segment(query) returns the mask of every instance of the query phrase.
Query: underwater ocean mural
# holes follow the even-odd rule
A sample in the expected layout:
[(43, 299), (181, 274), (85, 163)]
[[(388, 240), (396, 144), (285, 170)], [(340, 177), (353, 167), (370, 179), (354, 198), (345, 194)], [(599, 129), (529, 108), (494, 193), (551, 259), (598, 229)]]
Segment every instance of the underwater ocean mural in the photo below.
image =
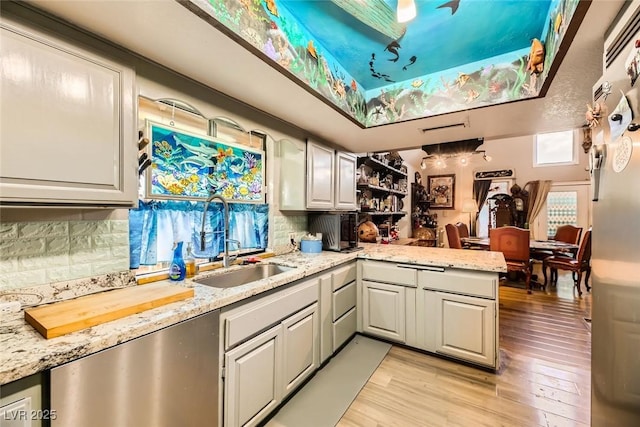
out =
[(216, 140), (207, 136), (193, 134), (174, 128), (147, 121), (147, 127), (151, 142), (149, 148), (152, 165), (147, 171), (146, 199), (204, 199), (217, 192), (230, 201), (260, 203), (264, 201), (263, 188), (264, 173), (263, 168), (264, 152)]
[(416, 0), (417, 17), (401, 25), (396, 19), (396, 0), (188, 0), (260, 51), (264, 60), (276, 62), (290, 76), (303, 82), (322, 98), (365, 127), (369, 127), (530, 98), (538, 97), (580, 0)]

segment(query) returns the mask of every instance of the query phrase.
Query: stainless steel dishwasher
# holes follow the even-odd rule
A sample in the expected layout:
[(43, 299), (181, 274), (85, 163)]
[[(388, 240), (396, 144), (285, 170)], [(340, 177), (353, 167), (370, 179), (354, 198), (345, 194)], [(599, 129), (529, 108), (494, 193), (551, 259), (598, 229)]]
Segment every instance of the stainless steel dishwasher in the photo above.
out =
[(211, 312), (65, 364), (51, 370), (51, 408), (55, 408), (57, 419), (50, 424), (54, 427), (135, 427), (216, 426), (218, 419), (218, 395), (219, 309)]

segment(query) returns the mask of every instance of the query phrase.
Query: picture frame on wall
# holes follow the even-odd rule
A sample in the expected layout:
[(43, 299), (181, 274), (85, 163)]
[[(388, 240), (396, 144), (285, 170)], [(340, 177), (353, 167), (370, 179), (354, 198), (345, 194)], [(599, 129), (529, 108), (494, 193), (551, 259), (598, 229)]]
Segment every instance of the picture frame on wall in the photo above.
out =
[(430, 209), (455, 209), (455, 174), (446, 174), (444, 175), (430, 175), (427, 179), (427, 187), (431, 200)]

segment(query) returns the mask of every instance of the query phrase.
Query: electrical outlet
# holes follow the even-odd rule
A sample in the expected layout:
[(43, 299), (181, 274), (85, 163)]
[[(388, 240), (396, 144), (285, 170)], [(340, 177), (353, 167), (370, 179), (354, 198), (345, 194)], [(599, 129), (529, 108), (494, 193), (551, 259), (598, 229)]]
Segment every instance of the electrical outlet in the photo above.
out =
[(296, 238), (296, 233), (294, 232), (289, 232), (289, 242), (293, 244), (295, 242)]

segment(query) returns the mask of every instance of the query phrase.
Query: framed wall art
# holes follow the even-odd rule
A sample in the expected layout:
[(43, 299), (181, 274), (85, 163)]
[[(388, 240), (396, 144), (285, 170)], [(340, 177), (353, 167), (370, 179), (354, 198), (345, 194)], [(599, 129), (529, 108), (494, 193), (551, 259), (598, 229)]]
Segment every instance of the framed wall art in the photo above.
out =
[(431, 200), (430, 208), (435, 209), (454, 209), (455, 197), (455, 174), (448, 174), (444, 175), (432, 175), (427, 177), (427, 186)]
[(220, 194), (229, 201), (248, 203), (264, 203), (264, 151), (227, 142), (223, 142), (205, 135), (199, 135), (146, 120), (147, 135), (151, 142), (148, 147), (148, 154), (152, 162), (151, 167), (146, 170), (146, 199), (183, 199), (194, 200), (205, 199), (214, 193)]

